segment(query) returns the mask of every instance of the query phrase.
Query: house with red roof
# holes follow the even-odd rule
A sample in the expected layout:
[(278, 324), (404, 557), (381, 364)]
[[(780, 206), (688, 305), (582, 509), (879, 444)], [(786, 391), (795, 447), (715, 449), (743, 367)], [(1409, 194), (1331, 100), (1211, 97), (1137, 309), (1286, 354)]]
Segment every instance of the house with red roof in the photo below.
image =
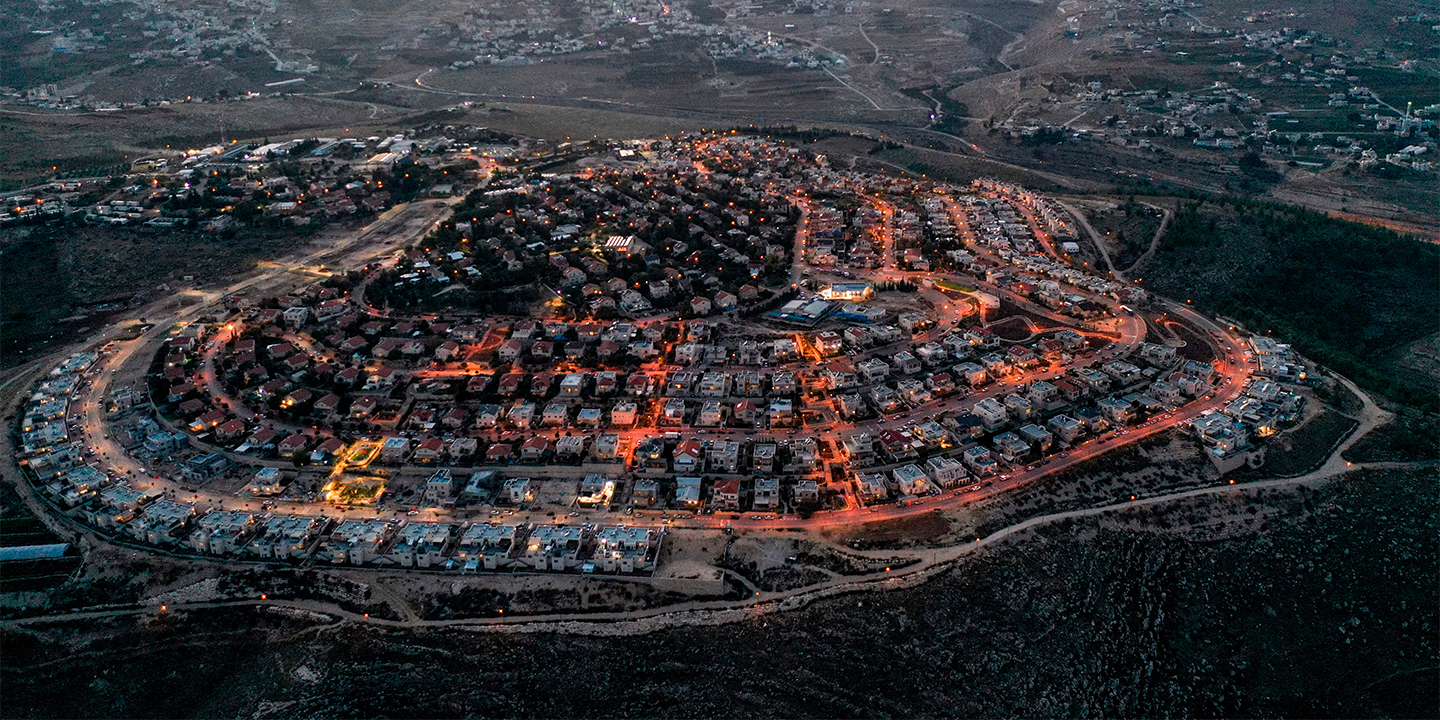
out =
[(208, 412), (202, 415), (193, 422), (189, 427), (194, 432), (202, 432), (216, 427), (225, 421), (226, 416), (223, 411), (216, 409)]
[(379, 402), (378, 399), (372, 396), (364, 396), (356, 399), (352, 402), (349, 415), (354, 418), (362, 418), (367, 417), (373, 413), (378, 406)]
[(251, 434), (246, 440), (246, 444), (250, 445), (252, 449), (262, 449), (274, 445), (275, 439), (279, 436), (276, 432), (268, 428), (262, 427)]
[(311, 462), (317, 464), (330, 462), (335, 459), (344, 447), (344, 442), (337, 438), (332, 437), (326, 440), (317, 447), (311, 454), (310, 458)]
[(277, 453), (283, 457), (288, 457), (297, 452), (305, 450), (310, 445), (310, 437), (300, 433), (295, 433), (282, 440), (277, 446)]
[(531, 437), (524, 442), (521, 447), (521, 459), (527, 461), (538, 461), (542, 459), (550, 447), (550, 442), (548, 438), (536, 435)]
[(487, 462), (503, 462), (507, 461), (512, 457), (513, 451), (513, 446), (508, 443), (497, 443), (490, 446), (486, 451), (485, 458)]
[(443, 442), (441, 438), (435, 437), (428, 437), (420, 442), (415, 449), (413, 456), (417, 462), (431, 463), (439, 461), (443, 454)]
[(711, 501), (717, 510), (738, 510), (740, 497), (740, 481), (736, 479), (716, 481), (713, 488)]
[(341, 401), (341, 397), (334, 393), (328, 393), (315, 402), (313, 408), (313, 412), (317, 414), (328, 415), (335, 413), (337, 411)]
[(215, 428), (215, 436), (218, 440), (225, 441), (229, 441), (237, 439), (245, 433), (246, 429), (245, 423), (237, 418), (224, 423)]

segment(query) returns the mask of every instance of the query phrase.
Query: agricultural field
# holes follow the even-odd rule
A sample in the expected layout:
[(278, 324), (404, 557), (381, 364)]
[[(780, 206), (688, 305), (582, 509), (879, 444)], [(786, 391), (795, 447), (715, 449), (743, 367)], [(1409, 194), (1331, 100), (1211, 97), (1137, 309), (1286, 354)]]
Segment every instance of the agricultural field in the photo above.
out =
[(899, 169), (915, 174), (955, 183), (967, 183), (980, 177), (995, 177), (1010, 182), (1022, 183), (1029, 187), (1052, 189), (1082, 186), (1093, 187), (1085, 182), (1066, 179), (1062, 184), (1049, 175), (997, 164), (981, 158), (970, 157), (953, 152), (923, 147), (906, 146), (901, 148), (879, 148), (868, 154), (871, 160), (892, 170)]

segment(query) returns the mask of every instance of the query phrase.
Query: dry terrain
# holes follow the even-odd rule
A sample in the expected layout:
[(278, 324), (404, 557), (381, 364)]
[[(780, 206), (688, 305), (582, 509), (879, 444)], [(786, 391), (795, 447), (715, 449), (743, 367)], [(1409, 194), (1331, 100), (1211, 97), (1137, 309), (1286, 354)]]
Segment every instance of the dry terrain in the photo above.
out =
[[(1437, 495), (1428, 471), (1369, 471), (1325, 488), (1299, 493), (1277, 491), (1230, 502), (1196, 502), (1050, 527), (979, 554), (920, 587), (888, 593), (840, 596), (792, 613), (761, 615), (737, 624), (665, 630), (637, 637), (478, 633), (455, 629), (400, 630), (340, 623), (323, 614), (248, 607), (95, 618), (1, 630), (9, 658), (25, 658), (3, 668), (8, 715), (44, 717), (112, 716), (145, 712), (166, 716), (333, 717), (339, 715), (477, 716), (556, 715), (835, 717), (884, 712), (897, 715), (1272, 715), (1318, 717), (1423, 716), (1437, 705), (1434, 655)], [(585, 672), (555, 672), (584, 656)]]

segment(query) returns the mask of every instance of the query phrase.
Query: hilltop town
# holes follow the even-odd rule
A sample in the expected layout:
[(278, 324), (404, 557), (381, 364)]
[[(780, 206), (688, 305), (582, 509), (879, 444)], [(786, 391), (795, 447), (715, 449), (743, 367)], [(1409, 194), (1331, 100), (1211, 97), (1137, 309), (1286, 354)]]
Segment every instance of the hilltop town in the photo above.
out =
[(1440, 435), (1440, 203), (1440, 18), (1433, 1), (1047, 0), (634, 0), (512, 3), (495, 0), (34, 0), (0, 9), (0, 416), (0, 681), (7, 715), (43, 717), (1427, 717), (1440, 705), (1436, 650)]
[[(416, 243), (302, 269), (282, 295), (232, 291), (69, 357), (37, 384), (23, 410), (18, 456), (36, 494), (55, 512), (114, 542), (284, 565), (322, 564), (475, 573), (535, 572), (667, 575), (665, 539), (691, 529), (801, 530), (881, 518), (899, 521), (992, 497), (1162, 432), (1181, 427), (1211, 464), (1195, 481), (1218, 482), (1230, 471), (1263, 462), (1265, 439), (1303, 419), (1315, 374), (1291, 349), (1267, 336), (1246, 337), (1185, 307), (1089, 271), (1079, 262), (1076, 221), (1058, 202), (1015, 185), (986, 179), (965, 187), (842, 169), (792, 143), (726, 133), (617, 143), (571, 172), (538, 173), (491, 159), (522, 155), (520, 146), (453, 147), (433, 167), (456, 167), (461, 155), (485, 166), (453, 173), (451, 215)], [(191, 180), (264, 175), (288, 142), (269, 148), (194, 151), (171, 173)], [(260, 182), (289, 207), (330, 213), (329, 187)], [(443, 141), (405, 141), (417, 157)], [(104, 203), (87, 215), (123, 221)]]

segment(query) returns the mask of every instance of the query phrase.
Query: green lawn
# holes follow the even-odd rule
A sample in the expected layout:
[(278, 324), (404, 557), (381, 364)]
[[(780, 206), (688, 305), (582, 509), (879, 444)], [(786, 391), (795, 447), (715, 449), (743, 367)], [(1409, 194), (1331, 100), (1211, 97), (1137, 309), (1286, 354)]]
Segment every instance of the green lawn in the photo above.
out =
[(976, 291), (976, 288), (969, 286), (961, 285), (945, 279), (937, 279), (933, 282), (938, 289), (956, 292), (970, 293)]

